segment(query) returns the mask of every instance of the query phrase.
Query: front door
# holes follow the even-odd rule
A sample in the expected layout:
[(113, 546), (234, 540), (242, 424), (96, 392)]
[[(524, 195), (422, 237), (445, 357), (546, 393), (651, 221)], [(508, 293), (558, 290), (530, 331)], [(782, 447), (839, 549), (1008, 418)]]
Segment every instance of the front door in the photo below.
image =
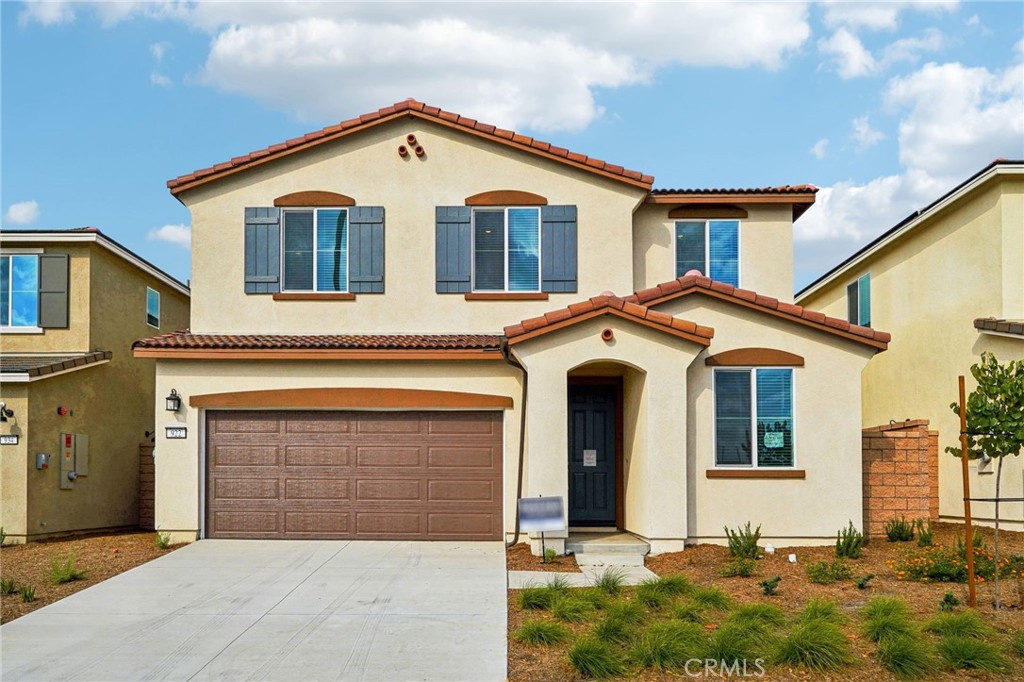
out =
[(569, 524), (579, 526), (616, 526), (616, 387), (612, 385), (569, 385), (568, 390), (568, 432)]

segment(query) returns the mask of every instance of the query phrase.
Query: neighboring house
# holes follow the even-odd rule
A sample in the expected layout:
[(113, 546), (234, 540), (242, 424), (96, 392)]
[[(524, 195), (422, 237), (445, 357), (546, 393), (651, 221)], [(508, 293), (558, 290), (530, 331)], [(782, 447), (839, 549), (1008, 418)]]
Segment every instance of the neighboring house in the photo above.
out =
[[(735, 190), (653, 190), (651, 177), (410, 100), (171, 181), (168, 188), (193, 214), (193, 297), (191, 333), (161, 335), (135, 344), (136, 357), (157, 359), (157, 526), (178, 538), (510, 539), (516, 536), (516, 497), (563, 496), (569, 527), (620, 528), (646, 538), (654, 552), (680, 549), (685, 542), (723, 540), (723, 525), (762, 524), (764, 536), (795, 542), (829, 542), (848, 521), (861, 524), (860, 372), (889, 336), (792, 305), (792, 222), (814, 202), (815, 188), (806, 186)], [(163, 397), (173, 390), (184, 397), (179, 411), (164, 411)], [(566, 532), (548, 533), (548, 546), (561, 549)]]
[[(949, 407), (958, 397), (958, 375), (966, 375), (968, 393), (976, 386), (969, 370), (986, 350), (1002, 361), (1024, 359), (1024, 161), (997, 160), (931, 204), (907, 218), (798, 293), (797, 302), (858, 323), (889, 329), (894, 337), (888, 351), (872, 360), (863, 375), (863, 425), (887, 424), (890, 420), (927, 419), (939, 433), (939, 463), (940, 517), (950, 519), (963, 519), (962, 463), (944, 451), (947, 446), (959, 446), (959, 419)], [(973, 461), (970, 465), (971, 494), (975, 497), (995, 498), (995, 466)], [(1002, 473), (1001, 496), (1022, 498), (1022, 458), (1009, 457)], [(1001, 518), (1011, 520), (1009, 527), (1024, 530), (1021, 503), (1001, 504)], [(975, 502), (971, 513), (976, 520), (993, 520), (994, 504)]]
[(94, 228), (66, 230), (2, 230), (0, 236), (0, 398), (6, 406), (0, 421), (0, 475), (2, 479), (0, 522), (10, 541), (21, 542), (63, 533), (138, 525), (139, 502), (139, 445), (154, 428), (154, 362), (132, 359), (131, 344), (138, 337), (188, 327), (189, 288)]

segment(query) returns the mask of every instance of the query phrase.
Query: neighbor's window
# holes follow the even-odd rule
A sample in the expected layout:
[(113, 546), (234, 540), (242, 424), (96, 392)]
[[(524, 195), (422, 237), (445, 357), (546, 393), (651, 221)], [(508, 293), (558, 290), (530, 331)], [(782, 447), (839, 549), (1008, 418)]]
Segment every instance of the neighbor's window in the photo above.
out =
[(35, 255), (2, 255), (0, 259), (0, 326), (9, 327), (37, 327), (39, 320), (39, 257)]
[(505, 208), (501, 209), (482, 209), (473, 211), (473, 287), (474, 291), (515, 292), (540, 292), (540, 210), (536, 208)]
[(766, 368), (762, 369), (722, 369), (714, 371), (715, 419), (715, 465), (722, 466), (790, 467), (794, 465), (793, 434), (793, 369)]
[(708, 220), (706, 221), (676, 221), (676, 276), (681, 277), (691, 270), (697, 270), (711, 279), (739, 287), (739, 220)]
[(319, 208), (302, 210), (286, 210), (283, 214), (284, 235), (283, 290), (291, 291), (348, 292), (348, 214), (346, 209)]
[(158, 328), (160, 327), (160, 296), (159, 292), (147, 287), (146, 292), (146, 320), (148, 325)]
[(857, 280), (849, 284), (847, 288), (848, 319), (849, 323), (870, 327), (871, 323), (870, 300), (870, 274), (865, 274)]

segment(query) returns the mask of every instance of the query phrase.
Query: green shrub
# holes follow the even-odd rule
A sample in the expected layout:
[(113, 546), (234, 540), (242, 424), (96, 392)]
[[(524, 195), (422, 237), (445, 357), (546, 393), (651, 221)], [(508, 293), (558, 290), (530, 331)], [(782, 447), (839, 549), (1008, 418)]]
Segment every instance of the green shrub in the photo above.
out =
[(674, 596), (687, 594), (691, 594), (695, 589), (692, 583), (686, 576), (680, 575), (672, 575), (658, 578), (657, 582), (659, 587), (665, 594)]
[(618, 619), (630, 624), (635, 624), (643, 622), (647, 616), (642, 605), (638, 602), (616, 602), (611, 604), (607, 607), (605, 612), (608, 617)]
[(642, 666), (662, 669), (681, 667), (690, 659), (703, 658), (707, 647), (707, 639), (701, 626), (691, 623), (666, 622), (654, 625), (637, 637), (629, 651), (629, 659)]
[(865, 538), (863, 534), (855, 528), (851, 520), (847, 528), (843, 529), (837, 533), (837, 539), (835, 548), (837, 558), (846, 558), (855, 559), (861, 556), (865, 542)]
[(878, 659), (885, 668), (902, 679), (914, 679), (926, 676), (935, 671), (938, 665), (933, 646), (928, 640), (908, 634), (900, 634), (880, 641), (878, 647)]
[(568, 579), (561, 575), (556, 575), (549, 578), (546, 584), (547, 588), (559, 594), (568, 594), (571, 589), (571, 585)]
[(596, 588), (592, 587), (591, 588), (577, 589), (574, 593), (575, 597), (587, 603), (595, 610), (603, 610), (609, 605), (609, 597), (602, 591)]
[(15, 582), (13, 579), (0, 579), (0, 594), (6, 595), (10, 595), (14, 594), (17, 590)]
[(551, 612), (554, 617), (559, 620), (572, 623), (578, 623), (586, 621), (588, 617), (593, 613), (594, 607), (588, 602), (573, 596), (560, 596), (553, 601), (551, 608)]
[(914, 540), (914, 523), (902, 517), (890, 519), (884, 523), (884, 529), (888, 542), (906, 542)]
[(942, 639), (938, 645), (938, 650), (946, 665), (953, 670), (968, 669), (973, 669), (996, 672), (1005, 671), (1008, 667), (1008, 662), (995, 646), (985, 641), (969, 637), (950, 636)]
[(942, 612), (951, 612), (962, 603), (960, 599), (956, 597), (954, 593), (950, 591), (947, 591), (939, 603), (939, 607)]
[(19, 587), (19, 593), (23, 602), (28, 603), (35, 601), (35, 588), (30, 585), (24, 584)]
[(570, 649), (568, 654), (570, 663), (579, 673), (585, 677), (601, 679), (620, 675), (624, 670), (624, 662), (611, 645), (605, 642), (588, 637), (581, 639)]
[(752, 660), (764, 657), (764, 647), (768, 636), (762, 626), (727, 622), (715, 631), (708, 643), (706, 651), (706, 658), (724, 662), (728, 667), (738, 661)]
[(51, 582), (56, 585), (84, 579), (86, 574), (85, 571), (75, 568), (73, 555), (70, 555), (63, 561), (55, 557), (51, 560), (49, 573)]
[(853, 578), (854, 583), (857, 588), (861, 590), (864, 590), (868, 589), (870, 581), (875, 577), (874, 574), (869, 573), (862, 576)]
[(932, 528), (931, 521), (927, 519), (918, 519), (915, 524), (918, 540), (918, 546), (923, 547), (932, 546), (934, 541), (934, 532)]
[(557, 558), (558, 554), (554, 549), (549, 548), (544, 550), (544, 554), (543, 563), (551, 563)]
[(758, 583), (762, 590), (762, 594), (768, 596), (772, 596), (776, 594), (778, 586), (782, 580), (781, 576), (776, 576), (769, 579), (763, 580)]
[(593, 636), (602, 641), (624, 644), (633, 639), (637, 636), (639, 629), (636, 623), (625, 620), (621, 617), (607, 616), (593, 628), (592, 632)]
[(757, 569), (756, 561), (752, 559), (738, 558), (731, 561), (720, 570), (720, 575), (724, 577), (749, 577), (755, 573)]
[(813, 620), (796, 625), (789, 634), (778, 643), (774, 658), (775, 662), (793, 665), (802, 665), (813, 670), (837, 670), (852, 662), (853, 658), (847, 637), (836, 625), (821, 620)]
[(554, 601), (560, 596), (558, 592), (547, 587), (533, 586), (527, 586), (520, 591), (518, 598), (520, 608), (525, 610), (546, 609), (550, 609)]
[(738, 528), (734, 531), (727, 527), (723, 527), (728, 538), (728, 545), (731, 556), (738, 558), (756, 559), (759, 553), (758, 542), (761, 536), (760, 529), (760, 524), (755, 530), (751, 530), (750, 522), (747, 522), (743, 528)]
[(897, 598), (891, 597), (876, 597), (870, 601), (863, 611), (863, 615), (866, 619), (870, 619), (885, 615), (901, 616), (909, 620), (910, 616), (910, 611), (905, 602)]
[(831, 563), (824, 561), (819, 561), (808, 565), (805, 570), (810, 582), (820, 584), (831, 584), (839, 580), (849, 579), (852, 575), (852, 570), (847, 566), (843, 560), (837, 560)]
[(157, 548), (162, 550), (167, 549), (170, 545), (170, 535), (159, 531), (155, 534), (154, 543)]
[(846, 621), (846, 617), (839, 609), (835, 601), (817, 598), (808, 601), (803, 611), (800, 613), (798, 618), (800, 622), (808, 622), (817, 620), (827, 622), (838, 625)]
[(673, 618), (686, 622), (701, 624), (708, 622), (704, 607), (691, 601), (675, 606), (672, 613)]
[(625, 583), (625, 573), (621, 568), (610, 567), (602, 571), (595, 582), (595, 587), (607, 594), (614, 596), (620, 593)]
[(728, 610), (732, 605), (732, 601), (728, 594), (716, 587), (696, 588), (691, 596), (693, 603), (704, 608), (715, 610)]
[(550, 645), (567, 641), (572, 634), (562, 625), (548, 621), (531, 620), (526, 622), (516, 631), (515, 638), (521, 642), (533, 645)]
[(982, 619), (978, 612), (973, 610), (968, 610), (961, 613), (941, 613), (926, 624), (925, 629), (944, 637), (952, 636), (959, 637), (988, 638), (992, 634), (992, 630)]
[(772, 604), (747, 604), (739, 607), (729, 615), (727, 622), (734, 623), (745, 626), (769, 626), (780, 627), (786, 623), (786, 615), (782, 609)]

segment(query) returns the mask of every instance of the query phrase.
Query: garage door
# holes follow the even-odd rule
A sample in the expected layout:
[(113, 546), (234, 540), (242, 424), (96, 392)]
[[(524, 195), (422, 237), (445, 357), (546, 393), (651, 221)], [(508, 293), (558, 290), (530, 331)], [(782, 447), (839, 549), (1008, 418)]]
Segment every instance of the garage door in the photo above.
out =
[(207, 417), (207, 538), (487, 540), (502, 538), (502, 412), (304, 412), (210, 411)]

